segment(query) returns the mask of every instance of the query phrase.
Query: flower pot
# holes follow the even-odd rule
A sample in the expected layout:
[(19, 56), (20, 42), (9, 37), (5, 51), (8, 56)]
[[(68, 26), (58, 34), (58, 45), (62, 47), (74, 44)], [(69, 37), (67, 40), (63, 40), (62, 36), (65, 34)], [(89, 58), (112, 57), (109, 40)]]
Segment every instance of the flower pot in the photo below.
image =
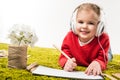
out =
[(27, 46), (16, 46), (10, 45), (8, 48), (8, 67), (11, 68), (24, 69), (26, 69), (27, 63)]

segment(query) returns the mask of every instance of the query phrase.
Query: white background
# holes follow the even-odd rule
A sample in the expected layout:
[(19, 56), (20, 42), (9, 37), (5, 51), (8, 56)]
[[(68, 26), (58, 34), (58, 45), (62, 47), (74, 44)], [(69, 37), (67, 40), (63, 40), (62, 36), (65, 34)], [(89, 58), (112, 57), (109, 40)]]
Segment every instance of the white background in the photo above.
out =
[(35, 31), (39, 39), (39, 40), (36, 44), (36, 46), (43, 47), (52, 47), (52, 44), (55, 44), (60, 47), (61, 44), (64, 37), (68, 31), (70, 26), (70, 18), (74, 9), (82, 2), (84, 2), (86, 1), (95, 3), (102, 7), (105, 14), (105, 18), (107, 25), (107, 31), (110, 37), (110, 41), (112, 50), (114, 54), (120, 54), (119, 43), (120, 45), (120, 36), (119, 38), (120, 30), (119, 31), (120, 23), (120, 1), (118, 0), (0, 0), (0, 42), (5, 43), (9, 43), (9, 39), (7, 37), (8, 32), (9, 28), (13, 26), (13, 24), (23, 24), (30, 25)]

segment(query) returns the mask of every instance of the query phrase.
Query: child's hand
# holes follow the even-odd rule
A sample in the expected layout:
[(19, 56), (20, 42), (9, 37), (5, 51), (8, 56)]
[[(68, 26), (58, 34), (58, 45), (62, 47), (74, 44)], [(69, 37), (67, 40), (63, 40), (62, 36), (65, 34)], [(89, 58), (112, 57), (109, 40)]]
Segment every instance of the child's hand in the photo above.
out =
[(67, 71), (73, 71), (73, 68), (74, 70), (76, 66), (77, 66), (75, 58), (70, 58), (72, 59), (68, 59), (64, 67), (64, 70)]
[(85, 71), (86, 74), (88, 75), (93, 74), (94, 75), (98, 75), (102, 73), (100, 64), (96, 61), (93, 61), (88, 67)]

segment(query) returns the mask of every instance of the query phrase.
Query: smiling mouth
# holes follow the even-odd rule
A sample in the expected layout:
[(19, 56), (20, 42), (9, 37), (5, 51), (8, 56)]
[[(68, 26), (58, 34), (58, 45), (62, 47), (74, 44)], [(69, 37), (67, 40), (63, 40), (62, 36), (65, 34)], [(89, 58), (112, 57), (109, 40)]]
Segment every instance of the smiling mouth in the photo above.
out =
[(80, 33), (85, 34), (89, 34), (91, 32), (87, 31), (80, 31)]

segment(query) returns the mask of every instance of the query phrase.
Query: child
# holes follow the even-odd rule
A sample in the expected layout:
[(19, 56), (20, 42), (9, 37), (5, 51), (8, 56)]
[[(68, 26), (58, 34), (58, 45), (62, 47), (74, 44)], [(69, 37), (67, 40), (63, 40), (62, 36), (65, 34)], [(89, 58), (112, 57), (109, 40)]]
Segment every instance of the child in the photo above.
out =
[(83, 66), (87, 67), (85, 71), (86, 74), (88, 75), (92, 74), (94, 75), (98, 75), (102, 73), (102, 70), (105, 70), (107, 65), (108, 59), (108, 49), (110, 48), (110, 44), (108, 35), (104, 32), (104, 24), (101, 20), (101, 10), (99, 6), (95, 4), (91, 3), (84, 3), (82, 4), (76, 8), (73, 14), (71, 21), (71, 29), (65, 37), (62, 44), (61, 49), (64, 52), (71, 58), (70, 60), (65, 57), (65, 56), (61, 54), (59, 59), (59, 63), (64, 70), (67, 71), (73, 71), (77, 65), (82, 66)]

